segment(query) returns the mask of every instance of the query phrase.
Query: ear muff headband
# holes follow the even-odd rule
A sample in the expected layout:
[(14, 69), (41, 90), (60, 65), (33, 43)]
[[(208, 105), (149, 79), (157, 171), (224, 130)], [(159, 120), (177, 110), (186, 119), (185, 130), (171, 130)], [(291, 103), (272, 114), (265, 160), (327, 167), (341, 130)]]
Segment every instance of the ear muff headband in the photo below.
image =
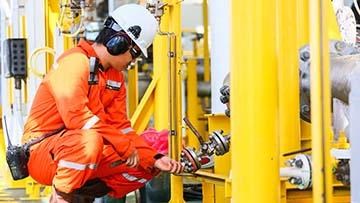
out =
[(106, 40), (104, 44), (110, 54), (115, 56), (118, 55), (125, 53), (129, 48), (131, 43), (131, 39), (125, 34), (127, 33), (119, 32), (110, 37), (108, 40)]

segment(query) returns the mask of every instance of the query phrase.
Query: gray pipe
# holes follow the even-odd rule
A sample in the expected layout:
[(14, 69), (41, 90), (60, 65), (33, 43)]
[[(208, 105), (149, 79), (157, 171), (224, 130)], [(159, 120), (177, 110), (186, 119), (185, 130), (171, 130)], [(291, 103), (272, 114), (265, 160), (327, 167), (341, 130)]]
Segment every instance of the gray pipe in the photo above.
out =
[[(360, 53), (355, 55), (339, 56), (332, 56), (330, 60), (331, 68), (330, 72), (331, 78), (331, 87), (332, 97), (340, 100), (348, 104), (348, 99), (351, 88), (350, 84), (350, 80), (351, 76), (355, 70), (360, 70)], [(301, 94), (307, 94), (308, 97), (310, 97), (310, 66), (308, 66), (304, 69), (302, 69), (301, 76)]]
[(356, 70), (360, 70), (360, 54), (356, 54), (358, 55), (341, 56), (333, 57), (331, 59), (331, 78), (332, 96), (348, 104), (349, 98), (349, 94), (351, 90), (351, 80), (350, 82), (351, 77)]

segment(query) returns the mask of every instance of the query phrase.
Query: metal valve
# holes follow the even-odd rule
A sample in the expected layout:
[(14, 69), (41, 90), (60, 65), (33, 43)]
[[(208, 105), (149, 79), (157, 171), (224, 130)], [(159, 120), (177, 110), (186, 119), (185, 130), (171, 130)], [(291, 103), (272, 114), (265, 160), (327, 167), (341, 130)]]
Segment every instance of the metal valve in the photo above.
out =
[(162, 2), (161, 0), (157, 0), (153, 3), (148, 3), (146, 4), (146, 8), (153, 14), (156, 19), (160, 22), (160, 19), (161, 17), (164, 13), (164, 8), (167, 4)]
[(222, 155), (226, 154), (229, 150), (230, 146), (230, 135), (223, 136), (223, 130), (212, 132), (209, 137), (209, 141), (205, 142), (198, 132), (190, 122), (187, 118), (183, 118), (185, 122), (194, 133), (198, 139), (200, 143), (200, 148), (197, 152), (195, 148), (186, 147), (182, 149), (181, 156), (180, 160), (184, 167), (184, 172), (194, 172), (200, 169), (202, 165), (202, 157), (206, 155), (207, 156), (213, 155), (215, 152), (215, 155)]

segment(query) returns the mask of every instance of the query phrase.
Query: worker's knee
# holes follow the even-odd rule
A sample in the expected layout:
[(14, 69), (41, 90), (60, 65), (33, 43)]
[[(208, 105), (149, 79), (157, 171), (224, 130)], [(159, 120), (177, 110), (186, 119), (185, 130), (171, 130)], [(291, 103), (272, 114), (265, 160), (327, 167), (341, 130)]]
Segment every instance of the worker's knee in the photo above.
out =
[(84, 153), (85, 154), (91, 157), (97, 156), (101, 156), (103, 149), (103, 140), (102, 136), (97, 133), (93, 130), (84, 130), (82, 133), (82, 141)]

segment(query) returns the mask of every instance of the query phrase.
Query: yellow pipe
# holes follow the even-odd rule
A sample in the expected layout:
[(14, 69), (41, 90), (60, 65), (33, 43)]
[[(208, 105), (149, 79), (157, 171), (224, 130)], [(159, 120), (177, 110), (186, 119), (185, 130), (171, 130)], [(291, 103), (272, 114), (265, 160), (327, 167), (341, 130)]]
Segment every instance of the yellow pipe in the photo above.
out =
[[(169, 99), (172, 95), (169, 94), (169, 77), (171, 69), (174, 74), (176, 70), (180, 70), (180, 60), (182, 55), (181, 50), (181, 27), (180, 8), (181, 4), (172, 0), (166, 0), (167, 6), (164, 10), (164, 14), (161, 18), (160, 30), (163, 32), (170, 32), (175, 34), (176, 38), (176, 44), (173, 36), (169, 45), (167, 35), (156, 35), (154, 43), (154, 78), (156, 75), (159, 79), (157, 87), (155, 90), (154, 103), (154, 112), (155, 128), (160, 129), (169, 128), (170, 119), (169, 112), (170, 106)], [(181, 122), (181, 98), (177, 101), (179, 106), (173, 106), (171, 107), (179, 119), (174, 121), (171, 125), (177, 124), (178, 125), (177, 129), (173, 129), (177, 132), (177, 136), (171, 136), (170, 143), (172, 147), (170, 153), (172, 157), (178, 160), (182, 141)], [(170, 202), (184, 202), (183, 197), (182, 177), (171, 175), (171, 198)], [(169, 67), (168, 58), (168, 47), (175, 44), (177, 45), (171, 49), (176, 52), (175, 59), (171, 59), (171, 68)], [(176, 84), (180, 84), (176, 91), (180, 90), (179, 94), (181, 94), (181, 79), (179, 82), (179, 75), (173, 75), (173, 79), (176, 79)], [(174, 99), (180, 97), (177, 95), (173, 95)], [(175, 89), (171, 90), (174, 92)]]
[[(13, 104), (13, 78), (11, 78), (7, 80), (7, 85), (9, 89), (9, 95), (8, 99), (9, 105)], [(7, 38), (11, 38), (13, 35), (13, 29), (11, 25), (10, 25), (8, 26), (7, 27), (6, 32), (6, 36)]]
[[(230, 120), (226, 115), (222, 114), (212, 114), (208, 116), (208, 128), (209, 132), (211, 132), (219, 130), (223, 130), (224, 135), (226, 135), (230, 133)], [(226, 177), (230, 176), (231, 164), (231, 152), (229, 152), (222, 156), (215, 156), (214, 159), (214, 173), (218, 175), (222, 175)], [(225, 191), (226, 187), (225, 186), (221, 186), (215, 185), (215, 196), (216, 198), (215, 203), (226, 203), (230, 202), (230, 198), (226, 198)]]
[(297, 4), (296, 20), (297, 28), (297, 40), (299, 47), (301, 47), (308, 44), (309, 42), (309, 22), (310, 24), (309, 17), (309, 0), (296, 0)]
[(198, 48), (198, 41), (196, 37), (196, 33), (194, 33), (193, 46), (193, 57), (197, 58), (199, 56), (198, 51), (199, 53)]
[[(171, 136), (171, 149), (172, 159), (179, 160), (182, 147), (182, 76), (181, 63), (182, 59), (181, 36), (181, 6), (180, 2), (174, 1), (169, 1), (169, 23), (169, 31), (174, 34), (171, 47), (175, 52), (175, 56), (171, 60), (171, 64), (172, 64), (170, 69), (172, 77), (171, 81), (172, 85), (169, 87), (172, 88), (170, 96), (174, 99), (173, 102), (173, 107), (169, 107), (173, 110), (174, 115), (172, 118), (173, 125), (175, 132), (176, 136)], [(170, 185), (171, 191), (171, 196), (170, 203), (183, 203), (183, 182), (181, 176), (177, 176), (171, 175)]]
[[(196, 107), (198, 103), (197, 90), (197, 74), (196, 70), (197, 66), (197, 60), (196, 58), (192, 58), (187, 60), (187, 81), (186, 79), (187, 85), (187, 117), (197, 130), (198, 128), (199, 130), (198, 113), (198, 108), (194, 108), (195, 105)], [(192, 131), (188, 128), (186, 130), (187, 144), (188, 146), (192, 146), (193, 147), (198, 148), (199, 144), (199, 142), (197, 138), (193, 135)]]
[[(313, 21), (312, 17), (310, 20), (309, 15), (309, 0), (297, 0), (297, 15), (296, 13), (297, 18), (296, 19), (298, 27), (297, 29), (298, 37), (298, 41), (299, 47), (301, 47), (308, 44), (310, 40), (309, 39), (309, 26)], [(325, 0), (324, 3), (327, 8), (325, 12), (327, 12), (328, 20), (327, 18), (328, 31), (328, 35), (329, 39), (334, 39), (341, 40), (341, 36), (337, 22), (332, 5), (331, 1), (329, 0)]]
[(331, 128), (330, 97), (329, 49), (328, 46), (328, 34), (326, 19), (327, 21), (326, 2), (328, 0), (315, 0), (310, 2), (309, 7), (309, 13), (311, 17), (310, 30), (310, 52), (312, 60), (311, 63), (311, 108), (311, 117), (312, 125), (311, 129), (312, 135), (312, 158), (313, 168), (312, 172), (313, 182), (313, 202), (332, 202), (332, 181), (330, 155), (330, 142)]
[[(20, 20), (21, 28), (21, 37), (25, 38), (27, 37), (26, 28), (26, 20), (25, 16), (21, 16)], [(27, 83), (24, 83), (23, 87), (24, 93), (24, 103), (27, 103), (28, 99)]]
[[(154, 111), (154, 127), (159, 130), (160, 129), (169, 129), (169, 113), (168, 109), (170, 108), (169, 103), (169, 74), (167, 45), (168, 43), (166, 36), (156, 35), (153, 45), (153, 50), (154, 58), (153, 56), (154, 67), (153, 74), (154, 74), (153, 78), (158, 78), (158, 84), (155, 90)], [(164, 11), (164, 15), (161, 18), (160, 30), (168, 30), (169, 24), (169, 9)]]
[(135, 111), (138, 105), (139, 98), (138, 85), (138, 65), (136, 64), (134, 68), (130, 69), (128, 72), (128, 92), (131, 94), (128, 94), (129, 100), (129, 116), (131, 117)]
[(203, 11), (203, 24), (204, 28), (203, 45), (204, 68), (204, 81), (210, 81), (210, 61), (209, 44), (208, 40), (209, 42), (208, 21), (208, 0), (203, 0), (203, 7), (202, 5)]
[(232, 202), (241, 203), (245, 203), (270, 202), (275, 203), (280, 202), (279, 152), (277, 118), (278, 107), (277, 94), (277, 71), (275, 34), (276, 32), (275, 22), (276, 14), (276, 2), (267, 0), (232, 0), (231, 11), (232, 21), (231, 42), (232, 40), (231, 57), (231, 109), (232, 159)]
[[(45, 0), (45, 46), (48, 47), (53, 48), (54, 46), (54, 35), (56, 27), (57, 17), (59, 13), (60, 9), (59, 8), (59, 0)], [(54, 57), (51, 55), (46, 55), (46, 72), (49, 72), (54, 62)]]
[(28, 62), (28, 70), (29, 74), (31, 73), (35, 76), (41, 79), (45, 76), (46, 73), (43, 73), (37, 70), (36, 67), (36, 60), (39, 54), (44, 53), (48, 53), (53, 55), (54, 57), (55, 53), (55, 50), (49, 47), (41, 47), (43, 48), (38, 48), (33, 51), (30, 56)]
[(298, 57), (297, 34), (297, 28), (296, 23), (293, 18), (289, 18), (289, 16), (296, 15), (297, 9), (296, 1), (282, 0), (277, 0), (278, 11), (277, 16), (277, 37), (278, 65), (279, 69), (278, 73), (279, 83), (279, 125), (280, 147), (280, 154), (281, 164), (286, 160), (281, 154), (301, 149), (300, 148), (300, 135), (299, 94), (299, 72)]

